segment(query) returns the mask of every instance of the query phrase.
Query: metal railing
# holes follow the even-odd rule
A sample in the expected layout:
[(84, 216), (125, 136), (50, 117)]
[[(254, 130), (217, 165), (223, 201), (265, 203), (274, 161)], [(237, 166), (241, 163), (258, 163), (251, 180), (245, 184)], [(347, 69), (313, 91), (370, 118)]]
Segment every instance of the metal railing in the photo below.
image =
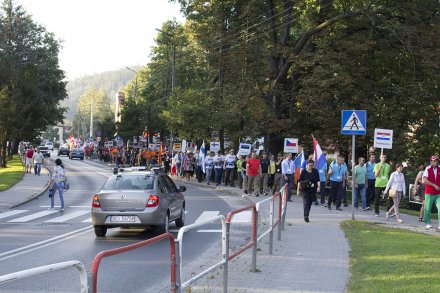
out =
[[(229, 261), (236, 257), (248, 249), (253, 247), (253, 260), (256, 259), (256, 253), (257, 249), (256, 245), (257, 241), (257, 226), (256, 228), (258, 214), (257, 216), (256, 204), (253, 204), (246, 207), (232, 211), (227, 214), (226, 221), (226, 227), (227, 245), (229, 250), (230, 233), (231, 227), (231, 223), (233, 216), (244, 211), (251, 210), (253, 214), (252, 221), (252, 236), (250, 241), (244, 246), (238, 250), (228, 256), (228, 261)], [(256, 264), (253, 262), (251, 265), (252, 272), (256, 270)]]
[[(263, 232), (260, 236), (257, 237), (257, 242), (260, 242), (265, 236), (269, 235), (269, 254), (272, 255), (273, 253), (273, 230), (277, 225), (280, 232), (281, 224), (282, 217), (281, 219), (282, 209), (282, 197), (280, 192), (277, 192), (271, 197), (256, 203), (256, 208), (259, 219), (261, 212), (261, 207), (264, 203), (268, 202), (270, 203), (269, 208), (269, 228)], [(278, 198), (278, 207), (277, 216), (278, 216), (276, 220), (274, 220), (275, 216), (275, 199)], [(261, 223), (257, 223), (257, 227), (258, 225)]]
[(176, 289), (176, 261), (174, 236), (170, 233), (165, 233), (150, 239), (129, 245), (109, 250), (103, 251), (97, 254), (94, 259), (91, 270), (92, 270), (93, 286), (93, 293), (97, 293), (97, 288), (98, 272), (100, 263), (102, 258), (130, 251), (141, 247), (150, 245), (158, 242), (165, 239), (168, 239), (170, 243), (170, 259), (171, 263), (170, 267), (171, 291), (169, 292), (175, 293)]
[[(178, 245), (176, 253), (176, 261), (179, 268), (177, 275), (177, 292), (184, 292), (184, 289), (210, 272), (222, 266), (223, 264), (223, 292), (227, 292), (227, 280), (228, 268), (227, 270), (228, 252), (226, 226), (225, 218), (221, 215), (186, 226), (180, 228), (177, 238), (175, 241)], [(222, 229), (222, 257), (221, 261), (213, 265), (197, 275), (182, 283), (181, 279), (183, 274), (183, 237), (185, 232), (198, 228), (198, 227), (210, 224), (219, 220), (221, 221)]]
[(69, 261), (63, 262), (47, 265), (25, 270), (12, 273), (6, 275), (0, 276), (0, 284), (15, 281), (34, 276), (57, 271), (68, 269), (73, 267), (77, 268), (80, 274), (80, 293), (88, 293), (89, 289), (86, 269), (85, 268), (82, 262), (73, 260), (75, 261)]

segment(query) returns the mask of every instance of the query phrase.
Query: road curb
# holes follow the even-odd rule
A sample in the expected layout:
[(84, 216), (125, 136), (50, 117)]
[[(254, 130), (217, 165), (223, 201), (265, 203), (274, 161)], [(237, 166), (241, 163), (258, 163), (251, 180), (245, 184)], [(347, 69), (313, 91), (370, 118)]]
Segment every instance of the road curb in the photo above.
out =
[(27, 203), (33, 200), (38, 198), (47, 191), (48, 187), (49, 189), (51, 175), (50, 171), (46, 167), (42, 167), (42, 169), (46, 169), (48, 172), (48, 180), (46, 184), (41, 191), (35, 193), (28, 198), (24, 201), (17, 204), (11, 206), (9, 209), (15, 208), (22, 205)]

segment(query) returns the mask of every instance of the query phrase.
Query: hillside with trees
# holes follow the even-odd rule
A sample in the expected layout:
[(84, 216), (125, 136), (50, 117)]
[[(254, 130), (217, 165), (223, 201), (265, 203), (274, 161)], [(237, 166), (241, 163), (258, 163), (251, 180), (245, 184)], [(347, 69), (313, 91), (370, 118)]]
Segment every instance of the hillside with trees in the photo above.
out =
[[(80, 97), (86, 93), (87, 91), (92, 89), (98, 91), (103, 90), (108, 94), (112, 108), (114, 108), (115, 96), (118, 91), (123, 89), (134, 77), (134, 73), (124, 68), (117, 70), (104, 72), (97, 74), (85, 76), (68, 81), (66, 86), (68, 98), (62, 103), (68, 109), (64, 117), (68, 120), (72, 122), (76, 113), (78, 112), (78, 104)], [(130, 67), (136, 71), (142, 67), (134, 66)]]

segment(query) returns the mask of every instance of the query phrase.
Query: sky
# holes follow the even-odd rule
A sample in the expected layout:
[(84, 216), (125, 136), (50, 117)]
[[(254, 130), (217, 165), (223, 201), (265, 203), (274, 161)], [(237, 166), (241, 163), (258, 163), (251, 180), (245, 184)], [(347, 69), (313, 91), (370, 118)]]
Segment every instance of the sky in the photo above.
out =
[(55, 33), (57, 39), (62, 40), (62, 49), (60, 53), (60, 66), (65, 72), (69, 80), (86, 75), (138, 65), (145, 65), (149, 62), (150, 48), (155, 44), (154, 39), (158, 33), (155, 29), (160, 28), (165, 21), (175, 18), (179, 22), (183, 22), (184, 18), (180, 12), (180, 6), (167, 0), (15, 0), (16, 5), (22, 5), (27, 12), (31, 15), (34, 21), (45, 27), (47, 31)]

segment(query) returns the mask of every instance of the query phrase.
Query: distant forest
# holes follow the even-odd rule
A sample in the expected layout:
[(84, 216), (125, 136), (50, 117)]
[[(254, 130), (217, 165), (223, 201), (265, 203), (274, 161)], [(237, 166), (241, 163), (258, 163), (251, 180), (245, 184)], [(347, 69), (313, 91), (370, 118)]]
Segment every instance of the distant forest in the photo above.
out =
[[(116, 91), (123, 90), (126, 85), (133, 79), (135, 74), (125, 68), (117, 70), (104, 72), (99, 74), (89, 75), (69, 81), (67, 85), (67, 92), (68, 98), (63, 101), (62, 105), (68, 107), (68, 110), (65, 115), (65, 119), (72, 122), (76, 113), (79, 99), (88, 89), (105, 90), (108, 94), (112, 103), (112, 108), (114, 107)], [(138, 66), (132, 66), (131, 68), (137, 71), (143, 67)]]

